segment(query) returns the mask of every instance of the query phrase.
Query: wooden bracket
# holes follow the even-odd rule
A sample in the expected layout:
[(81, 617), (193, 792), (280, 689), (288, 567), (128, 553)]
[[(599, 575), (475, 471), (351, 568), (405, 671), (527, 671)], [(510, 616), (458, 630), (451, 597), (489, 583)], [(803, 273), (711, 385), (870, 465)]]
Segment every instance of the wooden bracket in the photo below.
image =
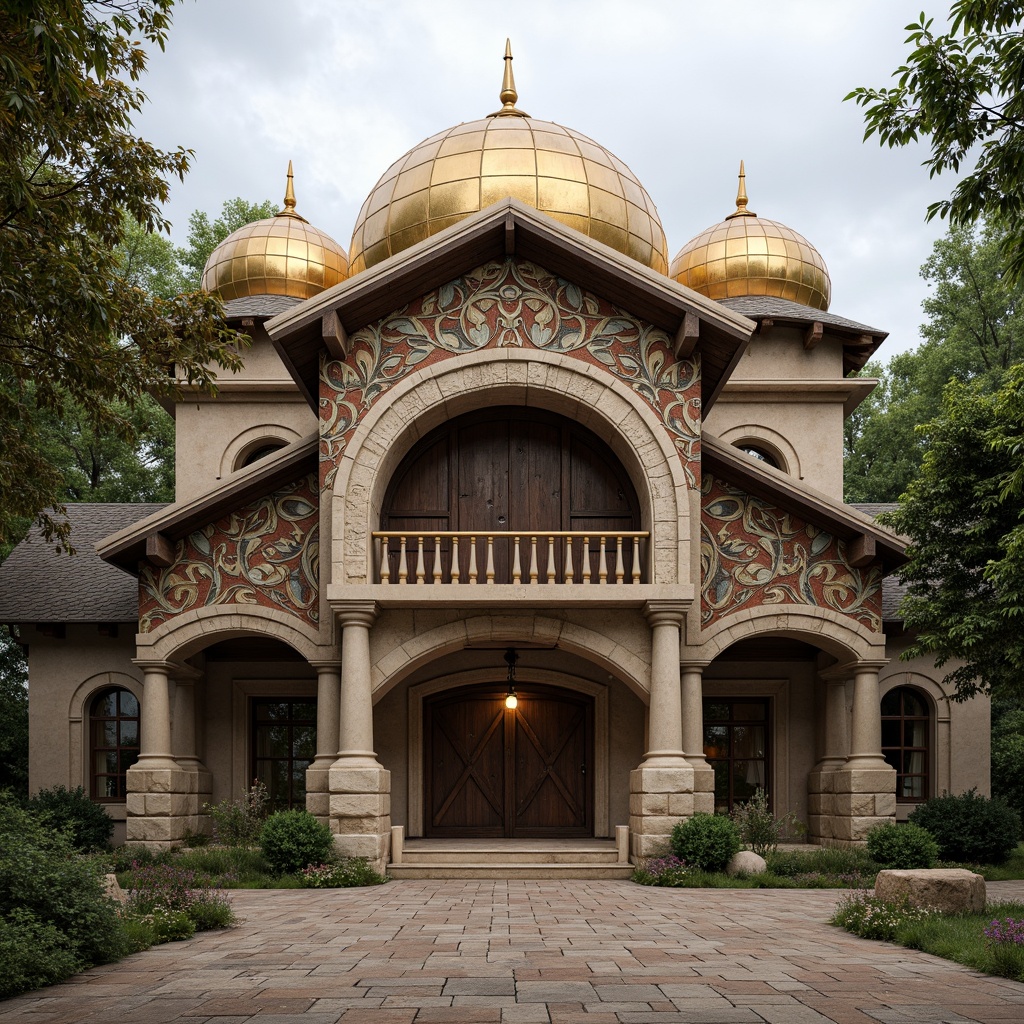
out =
[(699, 319), (697, 315), (691, 312), (687, 312), (675, 335), (674, 348), (676, 357), (681, 359), (690, 358), (699, 340)]
[(506, 257), (514, 255), (516, 250), (515, 235), (515, 218), (511, 211), (506, 214), (504, 229), (504, 245)]
[(175, 563), (175, 545), (164, 535), (159, 532), (146, 536), (145, 554), (148, 561), (159, 568), (166, 568)]
[(810, 351), (820, 342), (823, 336), (823, 323), (816, 321), (806, 331), (804, 339), (804, 349)]
[(332, 309), (322, 316), (322, 338), (330, 358), (341, 361), (345, 359), (349, 350), (349, 341), (347, 333), (336, 311)]
[(774, 320), (765, 316), (760, 322), (757, 334), (762, 337), (766, 337), (772, 330), (774, 326)]
[(874, 537), (862, 534), (847, 543), (847, 557), (850, 565), (857, 568), (866, 567), (876, 559), (876, 541)]

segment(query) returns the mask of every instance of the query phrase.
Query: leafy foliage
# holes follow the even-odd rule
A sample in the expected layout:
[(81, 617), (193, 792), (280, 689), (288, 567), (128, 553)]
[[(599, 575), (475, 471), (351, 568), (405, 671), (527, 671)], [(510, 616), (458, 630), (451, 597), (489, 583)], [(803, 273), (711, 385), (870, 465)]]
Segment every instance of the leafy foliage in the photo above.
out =
[(993, 701), (992, 718), (991, 777), (993, 795), (1002, 798), (1019, 813), (1024, 812), (1024, 709), (1006, 705), (1006, 702)]
[(382, 884), (388, 881), (387, 877), (381, 875), (372, 868), (366, 858), (358, 857), (347, 857), (333, 863), (310, 865), (301, 872), (301, 884), (303, 888), (332, 888), (357, 887)]
[(867, 836), (867, 848), (871, 857), (886, 868), (911, 870), (932, 868), (938, 858), (939, 848), (931, 834), (924, 828), (912, 823), (885, 822), (872, 829)]
[(973, 168), (960, 177), (949, 198), (929, 205), (926, 217), (947, 217), (954, 226), (968, 226), (984, 218), (997, 220), (1007, 228), (1000, 245), (1002, 260), (1014, 281), (1024, 275), (1024, 190), (1021, 186), (1024, 155), (1024, 35), (1019, 28), (1024, 18), (1024, 4), (1016, 0), (956, 0), (951, 5), (948, 31), (942, 32), (922, 13), (919, 21), (907, 26), (907, 43), (913, 48), (906, 62), (894, 74), (896, 85), (890, 88), (857, 88), (846, 97), (865, 109), (866, 139), (876, 134), (881, 144), (899, 148), (925, 138), (930, 144), (930, 155), (924, 162), (932, 177), (946, 171), (958, 172), (973, 160)]
[(274, 216), (280, 209), (279, 205), (267, 200), (256, 203), (237, 197), (223, 203), (220, 215), (212, 221), (205, 211), (194, 211), (189, 218), (189, 227), (186, 247), (175, 251), (182, 288), (199, 289), (205, 265), (212, 251), (234, 231), (254, 221)]
[(28, 809), (49, 827), (66, 834), (75, 849), (81, 852), (100, 850), (107, 846), (113, 833), (113, 820), (107, 815), (102, 806), (91, 800), (82, 787), (70, 790), (60, 785), (39, 792), (28, 801)]
[(3, 624), (0, 628), (0, 791), (9, 790), (23, 800), (28, 794), (28, 712), (27, 663), (22, 646), (11, 633), (11, 628)]
[(704, 813), (696, 813), (690, 819), (676, 824), (671, 833), (670, 843), (673, 854), (688, 865), (702, 871), (722, 871), (735, 853), (739, 852), (741, 845), (739, 830), (729, 817)]
[(204, 811), (209, 814), (213, 822), (214, 836), (217, 842), (232, 848), (251, 848), (259, 843), (261, 830), (267, 817), (269, 796), (266, 786), (260, 780), (255, 780), (239, 799), (222, 801), (215, 805), (204, 804)]
[(910, 816), (909, 821), (927, 830), (937, 842), (941, 860), (974, 863), (999, 864), (1005, 861), (1016, 847), (1021, 835), (1021, 816), (1000, 800), (980, 796), (973, 789), (958, 796), (947, 795), (933, 798), (920, 805)]
[(163, 46), (174, 0), (86, 3), (81, 0), (14, 0), (0, 14), (0, 212), (0, 442), (0, 540), (27, 517), (38, 519), (47, 537), (66, 542), (67, 526), (43, 510), (61, 501), (61, 473), (40, 452), (37, 410), (61, 411), (71, 402), (96, 432), (131, 438), (134, 430), (124, 409), (134, 410), (143, 394), (172, 395), (184, 381), (209, 390), (217, 367), (238, 368), (243, 338), (224, 325), (218, 300), (200, 291), (168, 299), (139, 288), (118, 251), (131, 221), (153, 234), (168, 227), (159, 209), (168, 196), (168, 178), (185, 175), (191, 155), (184, 149), (164, 153), (132, 134), (132, 118), (145, 99), (134, 85), (146, 69), (146, 52), (140, 41)]
[(938, 667), (958, 658), (964, 662), (945, 677), (955, 689), (955, 699), (965, 699), (980, 691), (1016, 696), (1024, 693), (1024, 464), (1024, 362), (1011, 368), (998, 392), (990, 397), (976, 384), (951, 383), (946, 390), (942, 415), (923, 430), (929, 446), (919, 476), (910, 484), (900, 506), (882, 520), (910, 538), (909, 562), (900, 572), (909, 589), (901, 609), (907, 627), (917, 635), (904, 657), (933, 656)]
[(793, 812), (782, 816), (777, 816), (771, 811), (767, 792), (761, 787), (756, 787), (754, 794), (749, 801), (736, 805), (731, 816), (737, 827), (742, 843), (750, 847), (753, 852), (762, 857), (775, 852), (779, 842), (791, 833), (799, 831), (801, 826)]
[(837, 907), (830, 922), (864, 938), (886, 941), (892, 941), (896, 939), (900, 931), (910, 924), (927, 918), (931, 912), (912, 906), (905, 895), (900, 901), (887, 901), (864, 892), (855, 892), (843, 899)]
[(283, 873), (297, 872), (311, 865), (325, 863), (333, 849), (333, 835), (328, 827), (307, 811), (298, 809), (278, 812), (266, 819), (260, 834), (260, 844), (264, 856), (273, 870)]

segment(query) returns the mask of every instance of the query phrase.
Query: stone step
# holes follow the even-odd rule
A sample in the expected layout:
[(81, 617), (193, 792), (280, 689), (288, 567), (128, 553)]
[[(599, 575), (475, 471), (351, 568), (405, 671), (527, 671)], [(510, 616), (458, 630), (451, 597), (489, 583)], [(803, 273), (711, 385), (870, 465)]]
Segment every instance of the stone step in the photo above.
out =
[(479, 879), (483, 880), (560, 879), (629, 879), (633, 869), (630, 864), (610, 863), (581, 863), (501, 862), (491, 861), (484, 863), (465, 862), (459, 863), (410, 863), (404, 857), (402, 865), (389, 864), (387, 870), (389, 876), (396, 879)]
[(567, 864), (614, 865), (619, 862), (616, 850), (571, 849), (517, 850), (500, 847), (484, 848), (476, 847), (471, 850), (417, 849), (406, 844), (402, 854), (402, 865), (435, 865), (440, 866), (460, 864), (468, 862), (485, 863), (495, 861), (505, 864)]

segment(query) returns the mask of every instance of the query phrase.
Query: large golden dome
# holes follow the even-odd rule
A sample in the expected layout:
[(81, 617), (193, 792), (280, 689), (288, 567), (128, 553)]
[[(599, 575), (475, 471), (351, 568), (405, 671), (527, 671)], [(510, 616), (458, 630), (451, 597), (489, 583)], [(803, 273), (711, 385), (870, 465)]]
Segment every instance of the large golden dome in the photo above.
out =
[(776, 296), (826, 311), (830, 301), (830, 278), (824, 261), (814, 246), (798, 233), (778, 222), (758, 217), (747, 209), (744, 166), (741, 161), (736, 211), (686, 244), (672, 262), (669, 274), (672, 278), (712, 299), (754, 295)]
[(295, 211), (292, 165), (289, 161), (284, 207), (277, 215), (248, 224), (230, 234), (211, 254), (204, 268), (202, 287), (209, 292), (217, 292), (225, 301), (255, 295), (283, 295), (306, 300), (348, 277), (348, 259), (342, 247), (332, 238), (311, 225)]
[(512, 75), (510, 49), (507, 43), (501, 109), (489, 117), (456, 126), (426, 139), (395, 162), (380, 179), (364, 203), (357, 220), (350, 247), (352, 275), (374, 265), (509, 195), (664, 274), (668, 267), (666, 238), (652, 199), (626, 165), (587, 136), (553, 123), (534, 119), (515, 107), (517, 96)]

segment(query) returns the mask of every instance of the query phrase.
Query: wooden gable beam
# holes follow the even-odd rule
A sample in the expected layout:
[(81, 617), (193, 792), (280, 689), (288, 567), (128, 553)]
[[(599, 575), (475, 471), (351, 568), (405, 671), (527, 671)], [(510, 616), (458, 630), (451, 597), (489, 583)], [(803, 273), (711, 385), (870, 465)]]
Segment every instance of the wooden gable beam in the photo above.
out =
[(812, 350), (821, 340), (823, 336), (823, 322), (814, 321), (806, 331), (804, 339), (804, 349), (808, 351)]
[(506, 215), (504, 225), (504, 250), (506, 256), (510, 256), (515, 255), (516, 249), (516, 222), (515, 217), (510, 210)]
[(345, 359), (349, 350), (349, 341), (347, 333), (338, 315), (337, 311), (332, 309), (323, 314), (321, 324), (323, 341), (328, 353), (331, 358), (339, 361)]
[(871, 564), (877, 558), (876, 543), (875, 538), (862, 533), (847, 543), (847, 555), (850, 565), (857, 568), (863, 568)]
[(699, 318), (695, 313), (686, 312), (675, 336), (674, 343), (674, 349), (676, 357), (681, 359), (688, 358), (692, 355), (699, 339)]
[(175, 563), (175, 546), (163, 533), (155, 533), (147, 536), (145, 546), (145, 556), (148, 561), (159, 568), (166, 568)]

